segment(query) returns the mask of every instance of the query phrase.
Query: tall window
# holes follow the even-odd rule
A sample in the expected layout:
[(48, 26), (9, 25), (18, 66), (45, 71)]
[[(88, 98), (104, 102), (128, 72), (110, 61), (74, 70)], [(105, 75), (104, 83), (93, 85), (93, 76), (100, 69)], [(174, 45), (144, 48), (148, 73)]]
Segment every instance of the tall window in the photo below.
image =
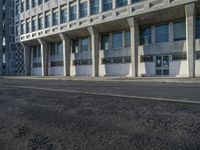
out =
[(72, 42), (72, 53), (78, 53), (79, 51), (79, 40), (78, 39), (74, 39)]
[(61, 14), (60, 14), (61, 16), (60, 21), (61, 19), (61, 23), (66, 23), (67, 21), (67, 9), (63, 9), (62, 11), (61, 9)]
[(200, 18), (197, 18), (196, 23), (196, 38), (200, 38)]
[(16, 6), (16, 15), (18, 15), (20, 11), (19, 7), (19, 3), (17, 3)]
[(38, 30), (44, 29), (43, 28), (43, 17), (41, 15), (38, 19)]
[(20, 34), (20, 26), (18, 24), (16, 27), (16, 36), (19, 36)]
[(40, 57), (41, 55), (41, 53), (40, 46), (33, 46), (33, 57)]
[(140, 31), (140, 45), (151, 44), (151, 27), (144, 27), (146, 28), (141, 28)]
[(32, 0), (32, 8), (36, 6), (36, 0)]
[(87, 2), (83, 2), (85, 3), (81, 3), (80, 6), (80, 18), (86, 17), (87, 15), (87, 11), (88, 13), (87, 8)]
[(112, 9), (112, 0), (103, 0), (103, 11), (107, 11)]
[(63, 47), (62, 43), (52, 43), (51, 46), (51, 56), (61, 56), (63, 53)]
[(21, 2), (21, 12), (24, 12), (25, 8), (24, 10), (25, 6), (25, 2), (23, 2), (25, 1)]
[(156, 42), (159, 43), (164, 42), (168, 42), (169, 40), (169, 28), (168, 24), (163, 24), (165, 25), (160, 25), (156, 27)]
[(130, 32), (125, 32), (125, 47), (130, 47)]
[(77, 6), (74, 6), (70, 7), (70, 20), (72, 21), (77, 19)]
[(50, 27), (51, 21), (50, 14), (46, 13), (45, 16), (45, 26), (46, 28)]
[(38, 0), (38, 5), (42, 4), (42, 0)]
[(128, 3), (128, 1), (126, 0), (116, 0), (116, 7), (122, 7), (127, 5)]
[(30, 31), (30, 21), (27, 21), (26, 24), (26, 33), (29, 33)]
[(134, 3), (141, 2), (143, 0), (133, 0), (130, 2)]
[(30, 1), (28, 0), (26, 0), (26, 10), (30, 9)]
[(58, 12), (56, 11), (54, 11), (52, 17), (53, 17), (52, 20), (53, 21), (53, 25), (57, 25), (58, 23)]
[(102, 35), (101, 38), (101, 49), (106, 50), (108, 50), (110, 47), (110, 38), (109, 34), (104, 34), (106, 35)]
[(91, 0), (91, 13), (92, 15), (95, 14), (99, 13), (99, 0)]
[(185, 21), (181, 21), (183, 22), (178, 22), (174, 23), (174, 39), (175, 41), (184, 40), (186, 39), (186, 30)]
[(88, 38), (84, 38), (82, 39), (81, 40), (81, 51), (88, 51), (89, 49), (89, 39)]
[(25, 23), (21, 23), (21, 34), (24, 34), (25, 32)]
[(113, 33), (112, 40), (113, 49), (117, 49), (122, 48), (122, 32), (117, 32), (119, 33)]
[(32, 31), (36, 31), (37, 23), (36, 24), (36, 19), (33, 19), (32, 22)]

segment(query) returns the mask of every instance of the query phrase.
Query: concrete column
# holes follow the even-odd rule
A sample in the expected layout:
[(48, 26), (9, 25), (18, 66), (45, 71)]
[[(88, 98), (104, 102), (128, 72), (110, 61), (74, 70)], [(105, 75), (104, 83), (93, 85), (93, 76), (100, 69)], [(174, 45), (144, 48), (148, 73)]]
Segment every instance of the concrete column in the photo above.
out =
[(88, 30), (91, 36), (91, 42), (92, 58), (92, 76), (99, 76), (99, 34), (97, 30), (96, 30), (92, 27), (88, 27)]
[(31, 51), (30, 46), (24, 43), (22, 43), (22, 45), (24, 49), (24, 67), (25, 75), (27, 76), (31, 75)]
[(187, 76), (190, 77), (194, 77), (195, 75), (195, 5), (196, 4), (193, 3), (185, 5), (186, 21), (186, 42), (187, 58), (187, 74), (188, 72)]
[(41, 39), (38, 39), (39, 44), (40, 42), (41, 52), (41, 62), (42, 76), (47, 76), (48, 74), (48, 46), (46, 42)]
[(139, 38), (139, 27), (134, 17), (130, 17), (132, 18), (128, 18), (127, 20), (130, 27), (131, 41), (130, 39), (131, 43), (131, 62), (132, 62), (131, 64), (132, 72), (131, 76), (133, 77), (137, 77), (138, 75), (138, 54)]
[(61, 34), (60, 35), (61, 40), (62, 38), (63, 48), (63, 75), (66, 76), (70, 76), (70, 71), (71, 67), (70, 69), (71, 55), (71, 48), (70, 50), (71, 45), (70, 47), (71, 42), (69, 38), (70, 37), (65, 36), (67, 35)]

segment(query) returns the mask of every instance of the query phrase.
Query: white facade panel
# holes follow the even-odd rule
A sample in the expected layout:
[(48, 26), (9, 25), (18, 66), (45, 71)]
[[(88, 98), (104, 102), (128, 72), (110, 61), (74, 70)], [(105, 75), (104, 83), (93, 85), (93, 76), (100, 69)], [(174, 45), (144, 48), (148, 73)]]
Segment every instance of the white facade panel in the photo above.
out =
[(170, 63), (170, 67), (169, 72), (170, 70), (170, 76), (177, 77), (187, 77), (187, 61), (171, 61)]
[(139, 77), (144, 76), (148, 77), (155, 76), (155, 62), (148, 62), (146, 63), (139, 63), (138, 68), (138, 76), (141, 76)]
[(100, 76), (129, 76), (131, 73), (131, 65), (130, 63), (127, 63), (123, 64), (112, 64), (100, 65)]

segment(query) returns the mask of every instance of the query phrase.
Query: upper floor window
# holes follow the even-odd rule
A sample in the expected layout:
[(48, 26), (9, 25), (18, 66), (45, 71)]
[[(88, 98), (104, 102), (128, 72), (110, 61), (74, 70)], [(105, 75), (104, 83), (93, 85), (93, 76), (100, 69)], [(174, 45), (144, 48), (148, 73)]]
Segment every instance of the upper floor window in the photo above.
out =
[(140, 31), (140, 45), (151, 44), (151, 27), (144, 27), (146, 28), (141, 28)]
[(118, 7), (116, 8), (125, 6), (129, 3), (128, 2), (127, 0), (116, 0), (116, 7)]
[(95, 14), (99, 13), (99, 0), (91, 0), (91, 13), (92, 15)]
[(87, 15), (88, 10), (87, 9), (87, 2), (83, 2), (85, 3), (81, 3), (80, 6), (80, 18), (86, 17)]
[(38, 5), (42, 4), (42, 0), (38, 0)]
[(45, 27), (50, 27), (51, 25), (51, 19), (50, 14), (46, 13), (45, 16)]
[(168, 24), (166, 24), (162, 25), (156, 26), (156, 42), (159, 43), (164, 42), (168, 42), (169, 40), (169, 28)]
[(117, 49), (122, 48), (122, 32), (116, 32), (118, 33), (113, 33), (112, 40), (112, 47), (113, 49)]
[(175, 22), (174, 25), (174, 41), (185, 40), (186, 38), (186, 30), (185, 21), (180, 21), (182, 22)]
[(21, 26), (21, 34), (24, 34), (25, 32), (25, 23), (22, 23)]
[(30, 31), (30, 21), (27, 21), (26, 24), (26, 33), (29, 33)]
[(107, 11), (112, 9), (112, 0), (103, 0), (103, 11)]
[(133, 3), (141, 2), (143, 0), (132, 0), (132, 4)]
[(52, 19), (53, 25), (57, 25), (58, 23), (58, 12), (56, 11), (54, 11), (52, 15), (53, 18)]
[(18, 15), (20, 11), (18, 2), (16, 5), (16, 15)]
[(70, 8), (70, 20), (72, 21), (77, 19), (77, 6), (76, 5), (71, 7)]
[(16, 27), (16, 36), (19, 36), (20, 34), (20, 26), (18, 24)]
[(26, 0), (26, 10), (30, 9), (30, 1), (28, 0)]
[(36, 19), (32, 20), (32, 31), (36, 31), (37, 25)]
[(67, 21), (67, 9), (62, 9), (60, 14), (61, 16), (60, 17), (61, 23), (66, 23)]
[(38, 19), (38, 30), (44, 29), (43, 28), (43, 17), (41, 15)]
[(200, 38), (200, 18), (197, 18), (196, 23), (196, 38)]
[(36, 0), (32, 0), (32, 8), (36, 6)]
[(21, 12), (24, 12), (25, 8), (25, 2), (23, 2), (25, 1), (21, 2)]

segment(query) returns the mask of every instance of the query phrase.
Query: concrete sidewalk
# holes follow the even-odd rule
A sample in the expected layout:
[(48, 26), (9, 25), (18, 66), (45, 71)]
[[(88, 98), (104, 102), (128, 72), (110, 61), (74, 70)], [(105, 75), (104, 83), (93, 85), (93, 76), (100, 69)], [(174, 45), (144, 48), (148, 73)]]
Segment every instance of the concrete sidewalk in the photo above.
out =
[(38, 76), (2, 76), (0, 79), (15, 79), (30, 80), (28, 79), (35, 80), (57, 80), (74, 81), (112, 81), (129, 82), (154, 82), (171, 83), (200, 83), (200, 78), (181, 78), (163, 77), (139, 77), (135, 78), (129, 77), (111, 76), (103, 77), (98, 77), (80, 76), (71, 77), (55, 76), (48, 76), (44, 77)]

